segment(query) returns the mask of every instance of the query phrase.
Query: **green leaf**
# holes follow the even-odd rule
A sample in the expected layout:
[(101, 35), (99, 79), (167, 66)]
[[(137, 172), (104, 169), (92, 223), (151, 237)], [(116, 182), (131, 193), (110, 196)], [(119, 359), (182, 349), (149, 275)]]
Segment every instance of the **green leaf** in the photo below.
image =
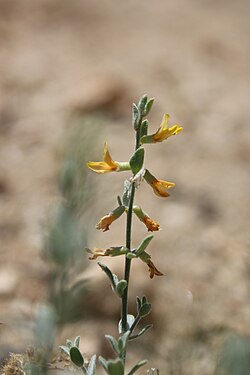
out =
[(143, 360), (139, 362), (129, 371), (130, 372), (126, 375), (133, 375), (137, 370), (148, 362), (147, 360)]
[(106, 274), (110, 280), (112, 285), (112, 287), (115, 291), (116, 287), (116, 283), (115, 280), (116, 282), (115, 276), (116, 276), (117, 279), (117, 276), (112, 273), (112, 271), (105, 265), (99, 262), (96, 263), (100, 266), (100, 267)]
[(134, 335), (129, 337), (129, 340), (132, 340), (137, 338), (141, 336), (146, 332), (154, 326), (152, 324), (148, 324), (150, 325), (147, 325), (142, 329), (139, 331), (140, 332)]
[(83, 357), (81, 353), (77, 347), (72, 347), (70, 350), (70, 357), (72, 362), (78, 367), (83, 367), (84, 363), (84, 361)]
[(151, 256), (145, 251), (143, 251), (139, 256), (139, 257), (143, 262), (147, 263), (151, 258)]
[(70, 355), (70, 349), (66, 346), (62, 345), (58, 347), (65, 353), (65, 354)]
[(122, 297), (123, 294), (127, 286), (127, 281), (122, 279), (122, 280), (119, 281), (116, 286), (116, 291), (119, 296)]
[(134, 102), (132, 105), (132, 123), (135, 130), (137, 130), (138, 129), (140, 114), (139, 110), (136, 104)]
[(117, 199), (119, 206), (123, 206), (122, 201), (119, 195), (118, 194)]
[(137, 255), (135, 256), (140, 256), (145, 250), (153, 238), (155, 236), (151, 235), (150, 235), (143, 239), (143, 240), (137, 249), (135, 254)]
[(78, 348), (79, 348), (80, 340), (80, 336), (77, 336), (74, 341), (74, 346)]
[[(115, 256), (124, 255), (122, 254), (127, 254), (129, 250), (126, 247), (122, 246), (118, 246), (114, 247), (110, 247), (109, 251), (109, 255), (113, 257)], [(113, 274), (114, 276), (116, 275), (114, 274)]]
[(151, 309), (151, 305), (150, 303), (146, 303), (142, 305), (139, 311), (139, 313), (140, 317), (144, 317), (150, 313)]
[(131, 332), (128, 329), (128, 331), (123, 334), (122, 334), (118, 340), (118, 347), (121, 354), (124, 350), (125, 350), (128, 339)]
[(143, 296), (141, 302), (142, 300), (142, 304), (144, 304), (148, 303), (147, 298), (145, 295)]
[(122, 202), (124, 206), (128, 208), (130, 200), (131, 190), (131, 186), (132, 186), (130, 182), (127, 180), (125, 180), (124, 183), (124, 190), (122, 198)]
[(143, 165), (144, 159), (144, 148), (141, 147), (136, 150), (132, 156), (129, 162), (130, 164), (131, 169), (134, 175), (136, 175), (141, 169)]
[(107, 366), (108, 374), (111, 375), (124, 375), (124, 368), (123, 361), (119, 358), (118, 358), (114, 360), (110, 360), (107, 362)]
[(93, 355), (90, 360), (88, 364), (87, 371), (86, 375), (93, 375), (95, 374), (96, 366), (96, 357), (97, 359), (96, 355)]
[(68, 339), (66, 339), (66, 344), (69, 349), (73, 346), (73, 344), (72, 340)]
[(148, 120), (146, 119), (142, 121), (140, 133), (140, 137), (146, 136), (148, 132)]
[(127, 321), (128, 329), (130, 329), (132, 325), (133, 324), (135, 319), (134, 315), (130, 314), (127, 314)]
[[(131, 314), (127, 314), (127, 330), (131, 330), (130, 329), (135, 319), (135, 317)], [(118, 330), (119, 334), (122, 334), (123, 330), (122, 329), (122, 320), (120, 320), (118, 326)]]
[(153, 105), (154, 101), (155, 98), (150, 98), (147, 103), (145, 107), (144, 116), (147, 116), (149, 113)]
[(120, 351), (118, 347), (118, 343), (116, 339), (113, 336), (109, 335), (105, 335), (105, 337), (109, 342), (111, 346), (115, 353), (119, 355), (120, 353)]
[(108, 363), (101, 355), (100, 357), (99, 355), (98, 360), (100, 364), (106, 371), (107, 373), (108, 371)]
[(140, 111), (144, 113), (146, 105), (147, 105), (147, 100), (148, 102), (147, 98), (147, 95), (143, 95), (140, 99), (138, 103), (138, 107)]
[(141, 301), (141, 300), (137, 295), (136, 299), (137, 307), (137, 312), (139, 312), (139, 310), (142, 304)]

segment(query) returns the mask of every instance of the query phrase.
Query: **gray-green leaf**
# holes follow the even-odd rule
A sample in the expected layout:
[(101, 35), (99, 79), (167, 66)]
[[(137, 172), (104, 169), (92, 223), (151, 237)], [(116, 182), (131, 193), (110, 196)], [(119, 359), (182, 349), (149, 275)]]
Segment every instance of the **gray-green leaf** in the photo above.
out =
[(65, 353), (65, 354), (70, 355), (70, 349), (66, 346), (62, 345), (58, 347)]
[(150, 325), (147, 325), (142, 329), (139, 331), (140, 332), (134, 335), (129, 337), (129, 340), (132, 340), (137, 338), (141, 336), (146, 332), (154, 326), (152, 324), (148, 324)]
[[(132, 314), (127, 314), (127, 330), (130, 330), (131, 327), (134, 322), (135, 318)], [(123, 330), (122, 329), (122, 320), (120, 320), (118, 326), (118, 330), (119, 334), (122, 334)]]
[(105, 360), (106, 359), (101, 356), (99, 356), (98, 359), (100, 364), (106, 371), (107, 373), (108, 371), (108, 362)]
[(129, 205), (131, 192), (131, 183), (127, 180), (125, 180), (124, 183), (124, 190), (122, 198), (122, 204), (126, 207), (130, 206)]
[(154, 101), (155, 98), (150, 98), (147, 103), (145, 109), (144, 115), (147, 116), (149, 113), (153, 105)]
[(96, 355), (93, 355), (90, 360), (87, 368), (87, 374), (85, 375), (93, 375), (95, 374), (96, 366)]
[(144, 148), (140, 147), (142, 148), (137, 149), (132, 156), (129, 162), (130, 164), (131, 169), (134, 175), (136, 175), (141, 169), (143, 165), (144, 159)]
[(110, 360), (107, 362), (107, 366), (108, 374), (111, 375), (124, 375), (124, 368), (123, 361), (120, 359), (118, 358), (114, 360)]
[(141, 125), (140, 132), (140, 137), (146, 136), (148, 132), (148, 120), (146, 119), (144, 120), (143, 120)]
[(79, 348), (80, 340), (80, 336), (77, 336), (74, 341), (74, 346), (78, 348)]
[(154, 236), (152, 235), (150, 235), (143, 239), (143, 240), (139, 246), (136, 251), (136, 256), (140, 256), (145, 250), (153, 238)]
[(116, 285), (116, 280), (117, 276), (113, 274), (111, 270), (105, 265), (99, 262), (96, 263), (100, 266), (100, 267), (106, 274), (110, 280), (112, 285), (112, 287), (115, 291)]
[(136, 104), (134, 102), (132, 105), (132, 123), (135, 130), (137, 130), (138, 129), (140, 114), (139, 110)]
[(139, 313), (140, 317), (144, 317), (150, 313), (151, 309), (151, 305), (150, 303), (146, 303), (142, 305), (139, 311)]
[(111, 346), (115, 353), (119, 355), (120, 351), (118, 347), (118, 343), (116, 339), (113, 336), (109, 335), (105, 335), (105, 337), (109, 342)]
[(119, 296), (122, 297), (123, 294), (127, 286), (127, 281), (122, 279), (122, 280), (119, 281), (116, 286), (116, 291)]
[(138, 107), (141, 112), (144, 112), (145, 110), (146, 104), (147, 106), (147, 100), (148, 102), (147, 97), (147, 95), (143, 95), (140, 99), (138, 103)]
[(129, 375), (133, 375), (137, 370), (148, 362), (147, 360), (143, 360), (139, 362), (130, 370), (131, 371), (127, 374)]

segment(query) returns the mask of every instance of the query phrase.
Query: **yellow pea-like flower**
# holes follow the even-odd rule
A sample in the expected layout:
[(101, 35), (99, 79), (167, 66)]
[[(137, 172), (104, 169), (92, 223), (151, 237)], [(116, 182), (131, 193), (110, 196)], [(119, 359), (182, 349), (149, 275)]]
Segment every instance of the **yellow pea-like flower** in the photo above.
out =
[(147, 170), (146, 169), (144, 176), (145, 179), (148, 184), (153, 188), (154, 192), (157, 196), (163, 197), (167, 197), (170, 195), (167, 190), (175, 186), (175, 183), (157, 179)]
[(109, 226), (124, 213), (125, 209), (125, 207), (123, 206), (119, 206), (108, 214), (101, 218), (101, 219), (96, 225), (96, 229), (100, 230), (100, 228), (104, 232), (108, 230), (109, 230)]
[(109, 152), (107, 142), (105, 142), (104, 148), (103, 161), (99, 162), (91, 162), (91, 161), (87, 163), (88, 168), (97, 173), (102, 174), (110, 172), (130, 170), (130, 166), (129, 163), (125, 162), (118, 162), (113, 160)]
[(170, 116), (169, 114), (165, 114), (163, 117), (161, 124), (158, 130), (154, 134), (150, 135), (146, 135), (141, 138), (141, 143), (154, 143), (161, 142), (172, 136), (178, 134), (181, 130), (182, 132), (183, 128), (176, 124), (169, 128), (168, 123)]
[(97, 173), (102, 174), (115, 171), (117, 170), (119, 166), (118, 163), (113, 160), (109, 152), (107, 142), (105, 142), (103, 160), (105, 161), (99, 162), (88, 162), (87, 165), (90, 169)]

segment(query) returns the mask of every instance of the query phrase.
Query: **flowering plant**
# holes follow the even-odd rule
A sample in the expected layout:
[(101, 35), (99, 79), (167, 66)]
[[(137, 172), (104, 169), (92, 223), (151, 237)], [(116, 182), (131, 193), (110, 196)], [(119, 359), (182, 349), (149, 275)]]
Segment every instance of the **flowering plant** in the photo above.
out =
[[(95, 162), (90, 161), (87, 165), (91, 170), (99, 174), (114, 172), (130, 171), (132, 175), (124, 181), (124, 190), (122, 196), (118, 196), (118, 202), (117, 207), (101, 218), (95, 227), (104, 232), (108, 231), (115, 220), (118, 220), (121, 215), (126, 214), (127, 218), (126, 223), (126, 242), (123, 246), (110, 247), (106, 249), (86, 249), (90, 255), (89, 259), (94, 260), (98, 258), (107, 256), (112, 257), (122, 256), (125, 260), (124, 275), (120, 280), (105, 264), (98, 263), (101, 269), (105, 272), (109, 279), (114, 293), (121, 299), (121, 318), (118, 327), (119, 335), (118, 340), (109, 335), (105, 335), (116, 355), (116, 359), (111, 359), (107, 360), (99, 355), (99, 362), (107, 373), (109, 375), (124, 375), (125, 371), (126, 355), (127, 347), (130, 340), (136, 339), (142, 335), (153, 326), (148, 324), (139, 330), (136, 330), (138, 324), (151, 310), (151, 305), (145, 296), (136, 299), (137, 309), (136, 317), (128, 313), (128, 298), (131, 263), (134, 259), (139, 259), (147, 265), (150, 278), (164, 275), (158, 269), (153, 262), (150, 254), (146, 251), (153, 238), (152, 234), (146, 236), (136, 248), (132, 248), (132, 218), (134, 214), (146, 227), (149, 232), (159, 231), (161, 225), (149, 217), (140, 206), (135, 204), (135, 193), (144, 179), (150, 185), (157, 196), (165, 198), (169, 197), (169, 189), (176, 185), (172, 182), (158, 179), (147, 170), (144, 166), (144, 156), (145, 152), (144, 145), (149, 143), (154, 144), (166, 140), (170, 137), (179, 133), (183, 129), (178, 124), (168, 127), (169, 115), (165, 114), (159, 128), (154, 134), (148, 135), (148, 121), (146, 118), (150, 111), (154, 102), (154, 98), (149, 98), (144, 94), (137, 104), (132, 104), (132, 124), (135, 131), (135, 150), (128, 162), (121, 162), (113, 160), (108, 149), (107, 143), (105, 143), (103, 161)], [(76, 338), (75, 343), (63, 348), (69, 354), (71, 359), (77, 366), (82, 367), (86, 375), (93, 375), (95, 368), (96, 355), (91, 358), (89, 367), (85, 367), (83, 358), (79, 350), (79, 338)], [(144, 360), (137, 363), (126, 375), (131, 375), (148, 361)]]

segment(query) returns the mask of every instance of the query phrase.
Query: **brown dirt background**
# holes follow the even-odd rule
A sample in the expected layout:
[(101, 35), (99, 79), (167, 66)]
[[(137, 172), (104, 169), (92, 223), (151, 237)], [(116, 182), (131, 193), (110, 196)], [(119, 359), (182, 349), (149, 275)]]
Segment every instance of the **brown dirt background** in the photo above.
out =
[[(179, 122), (184, 128), (184, 132), (162, 144), (147, 147), (147, 165), (158, 178), (174, 181), (176, 186), (168, 200), (157, 198), (144, 183), (137, 199), (154, 220), (160, 221), (163, 230), (156, 234), (150, 250), (155, 262), (167, 276), (149, 281), (144, 265), (135, 265), (131, 281), (135, 295), (147, 292), (154, 306), (153, 318), (155, 329), (140, 344), (134, 345), (131, 360), (150, 357), (149, 366), (162, 368), (163, 373), (184, 374), (213, 374), (219, 351), (226, 337), (231, 333), (250, 335), (250, 284), (249, 229), (250, 221), (249, 170), (250, 154), (249, 103), (250, 54), (249, 45), (249, 2), (228, 0), (127, 1), (67, 0), (0, 0), (0, 244), (1, 263), (0, 268), (0, 320), (6, 323), (0, 327), (0, 342), (2, 350), (24, 350), (30, 339), (30, 322), (38, 303), (45, 300), (45, 292), (47, 265), (41, 258), (44, 232), (51, 208), (58, 198), (57, 177), (62, 145), (72, 124), (71, 118), (100, 109), (107, 114), (104, 122), (99, 124), (102, 135), (96, 151), (88, 158), (101, 157), (103, 140), (108, 140), (114, 160), (125, 160), (131, 153), (133, 146), (133, 133), (130, 123), (130, 105), (144, 93), (156, 97), (156, 103), (149, 118), (153, 130), (158, 128), (163, 112), (171, 113), (171, 123)], [(82, 339), (82, 350), (88, 354), (103, 351), (99, 334), (114, 332), (112, 317), (113, 301), (106, 283), (96, 282), (97, 301), (92, 297), (89, 301), (93, 310), (92, 318), (82, 323), (67, 326), (58, 336), (58, 344), (80, 332)], [(119, 192), (123, 177), (94, 175), (93, 180), (103, 190), (96, 198), (97, 207), (90, 218), (92, 225), (114, 205), (114, 198)], [(90, 246), (110, 246), (125, 240), (121, 231), (122, 219), (109, 233), (101, 234), (89, 229)], [(135, 222), (134, 241), (135, 246), (146, 232), (140, 224)], [(91, 264), (89, 271), (93, 282), (95, 277), (100, 278), (96, 265)], [(20, 326), (24, 318), (27, 324)]]

